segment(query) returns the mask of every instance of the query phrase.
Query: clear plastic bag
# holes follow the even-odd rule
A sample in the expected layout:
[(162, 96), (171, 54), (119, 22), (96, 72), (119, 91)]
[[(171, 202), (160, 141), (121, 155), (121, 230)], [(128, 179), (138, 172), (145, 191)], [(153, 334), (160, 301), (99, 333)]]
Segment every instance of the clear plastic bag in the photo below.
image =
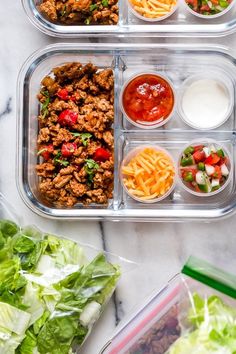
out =
[(78, 244), (71, 240), (41, 231), (36, 226), (27, 226), (21, 227), (19, 223), (20, 219), (1, 193), (0, 196), (0, 345), (0, 353), (5, 354), (31, 354), (36, 353), (49, 354), (60, 354), (77, 353), (90, 333), (93, 326), (98, 319), (114, 291), (121, 274), (136, 268), (136, 264), (113, 254), (102, 252), (91, 246)]
[(119, 330), (115, 336), (110, 340), (100, 353), (107, 354), (227, 354), (235, 354), (236, 348), (236, 277), (195, 258), (191, 257), (180, 274), (176, 275), (161, 292), (153, 296), (143, 308), (137, 312), (125, 326)]

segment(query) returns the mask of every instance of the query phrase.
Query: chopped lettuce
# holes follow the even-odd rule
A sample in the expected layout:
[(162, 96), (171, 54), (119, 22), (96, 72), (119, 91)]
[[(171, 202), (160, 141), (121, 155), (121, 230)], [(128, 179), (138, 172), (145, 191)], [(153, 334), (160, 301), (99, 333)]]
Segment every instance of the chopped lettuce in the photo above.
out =
[(45, 234), (32, 226), (22, 229), (12, 222), (7, 220), (0, 220), (0, 354), (48, 354), (70, 354), (74, 345), (80, 346), (84, 341), (94, 323), (98, 318), (105, 304), (113, 293), (120, 274), (119, 268), (107, 262), (103, 254), (98, 255), (91, 263), (87, 262), (83, 249), (73, 241), (59, 238), (55, 235)]
[(168, 352), (170, 354), (236, 354), (236, 310), (225, 303), (217, 296), (211, 296), (206, 299), (204, 299), (195, 293), (192, 298), (193, 306), (189, 313), (188, 319), (192, 327), (191, 331), (184, 334), (172, 345)]

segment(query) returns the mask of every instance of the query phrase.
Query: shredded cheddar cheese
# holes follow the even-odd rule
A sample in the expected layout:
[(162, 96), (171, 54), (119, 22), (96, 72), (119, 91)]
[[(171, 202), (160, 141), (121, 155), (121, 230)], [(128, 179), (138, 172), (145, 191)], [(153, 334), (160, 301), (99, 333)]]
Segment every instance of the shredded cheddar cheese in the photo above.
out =
[(166, 194), (173, 184), (174, 183), (175, 171), (174, 165), (171, 159), (164, 151), (160, 150), (150, 147), (146, 147), (134, 157), (125, 165), (123, 165), (122, 170), (123, 178), (123, 182), (130, 194), (137, 198), (141, 200), (149, 200), (160, 197)]
[(145, 17), (150, 18), (158, 18), (166, 15), (172, 11), (176, 5), (177, 4), (177, 0), (130, 0), (130, 2), (134, 9), (135, 10), (140, 14)]

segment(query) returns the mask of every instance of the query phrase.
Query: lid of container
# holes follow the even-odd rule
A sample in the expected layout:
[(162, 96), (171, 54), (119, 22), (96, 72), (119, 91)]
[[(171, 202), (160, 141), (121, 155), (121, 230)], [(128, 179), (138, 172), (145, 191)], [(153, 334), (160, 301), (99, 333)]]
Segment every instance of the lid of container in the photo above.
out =
[[(130, 319), (126, 325), (122, 327), (112, 339), (105, 345), (100, 354), (138, 354), (144, 352), (140, 349), (148, 344), (149, 337), (153, 337), (158, 336), (158, 341), (160, 341), (160, 335), (167, 336), (164, 342), (167, 347), (162, 349), (163, 354), (167, 350), (172, 343), (168, 342), (168, 338), (172, 338), (173, 342), (179, 334), (180, 329), (177, 318), (178, 314), (177, 305), (180, 299), (183, 284), (181, 274), (177, 274), (159, 293), (154, 296)], [(236, 299), (236, 276), (228, 273), (220, 269), (213, 266), (207, 262), (194, 257), (190, 257), (182, 269), (181, 273), (235, 299)], [(171, 331), (171, 336), (168, 336), (168, 330), (169, 326)]]

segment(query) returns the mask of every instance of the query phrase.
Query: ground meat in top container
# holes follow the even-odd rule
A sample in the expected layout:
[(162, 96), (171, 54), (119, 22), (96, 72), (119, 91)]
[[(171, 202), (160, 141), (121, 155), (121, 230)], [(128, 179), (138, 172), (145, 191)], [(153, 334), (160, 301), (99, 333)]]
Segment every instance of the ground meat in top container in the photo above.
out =
[(178, 310), (175, 304), (162, 318), (152, 325), (152, 327), (145, 332), (125, 354), (164, 354), (170, 347), (179, 337), (181, 333), (181, 331), (178, 320), (177, 315), (178, 317)]
[(39, 6), (39, 11), (50, 20), (50, 21), (67, 25), (116, 25), (119, 19), (118, 14), (119, 9), (118, 6), (118, 0), (52, 0), (43, 0)]
[(38, 116), (39, 130), (37, 142), (38, 146), (38, 154), (40, 162), (35, 168), (39, 177), (39, 190), (44, 198), (54, 205), (70, 207), (77, 203), (88, 204), (92, 203), (107, 204), (113, 193), (114, 143), (112, 124), (114, 120), (114, 84), (113, 71), (109, 69), (100, 70), (92, 64), (70, 63), (53, 69), (51, 74), (43, 79), (40, 92), (38, 98), (41, 105), (40, 115)]

